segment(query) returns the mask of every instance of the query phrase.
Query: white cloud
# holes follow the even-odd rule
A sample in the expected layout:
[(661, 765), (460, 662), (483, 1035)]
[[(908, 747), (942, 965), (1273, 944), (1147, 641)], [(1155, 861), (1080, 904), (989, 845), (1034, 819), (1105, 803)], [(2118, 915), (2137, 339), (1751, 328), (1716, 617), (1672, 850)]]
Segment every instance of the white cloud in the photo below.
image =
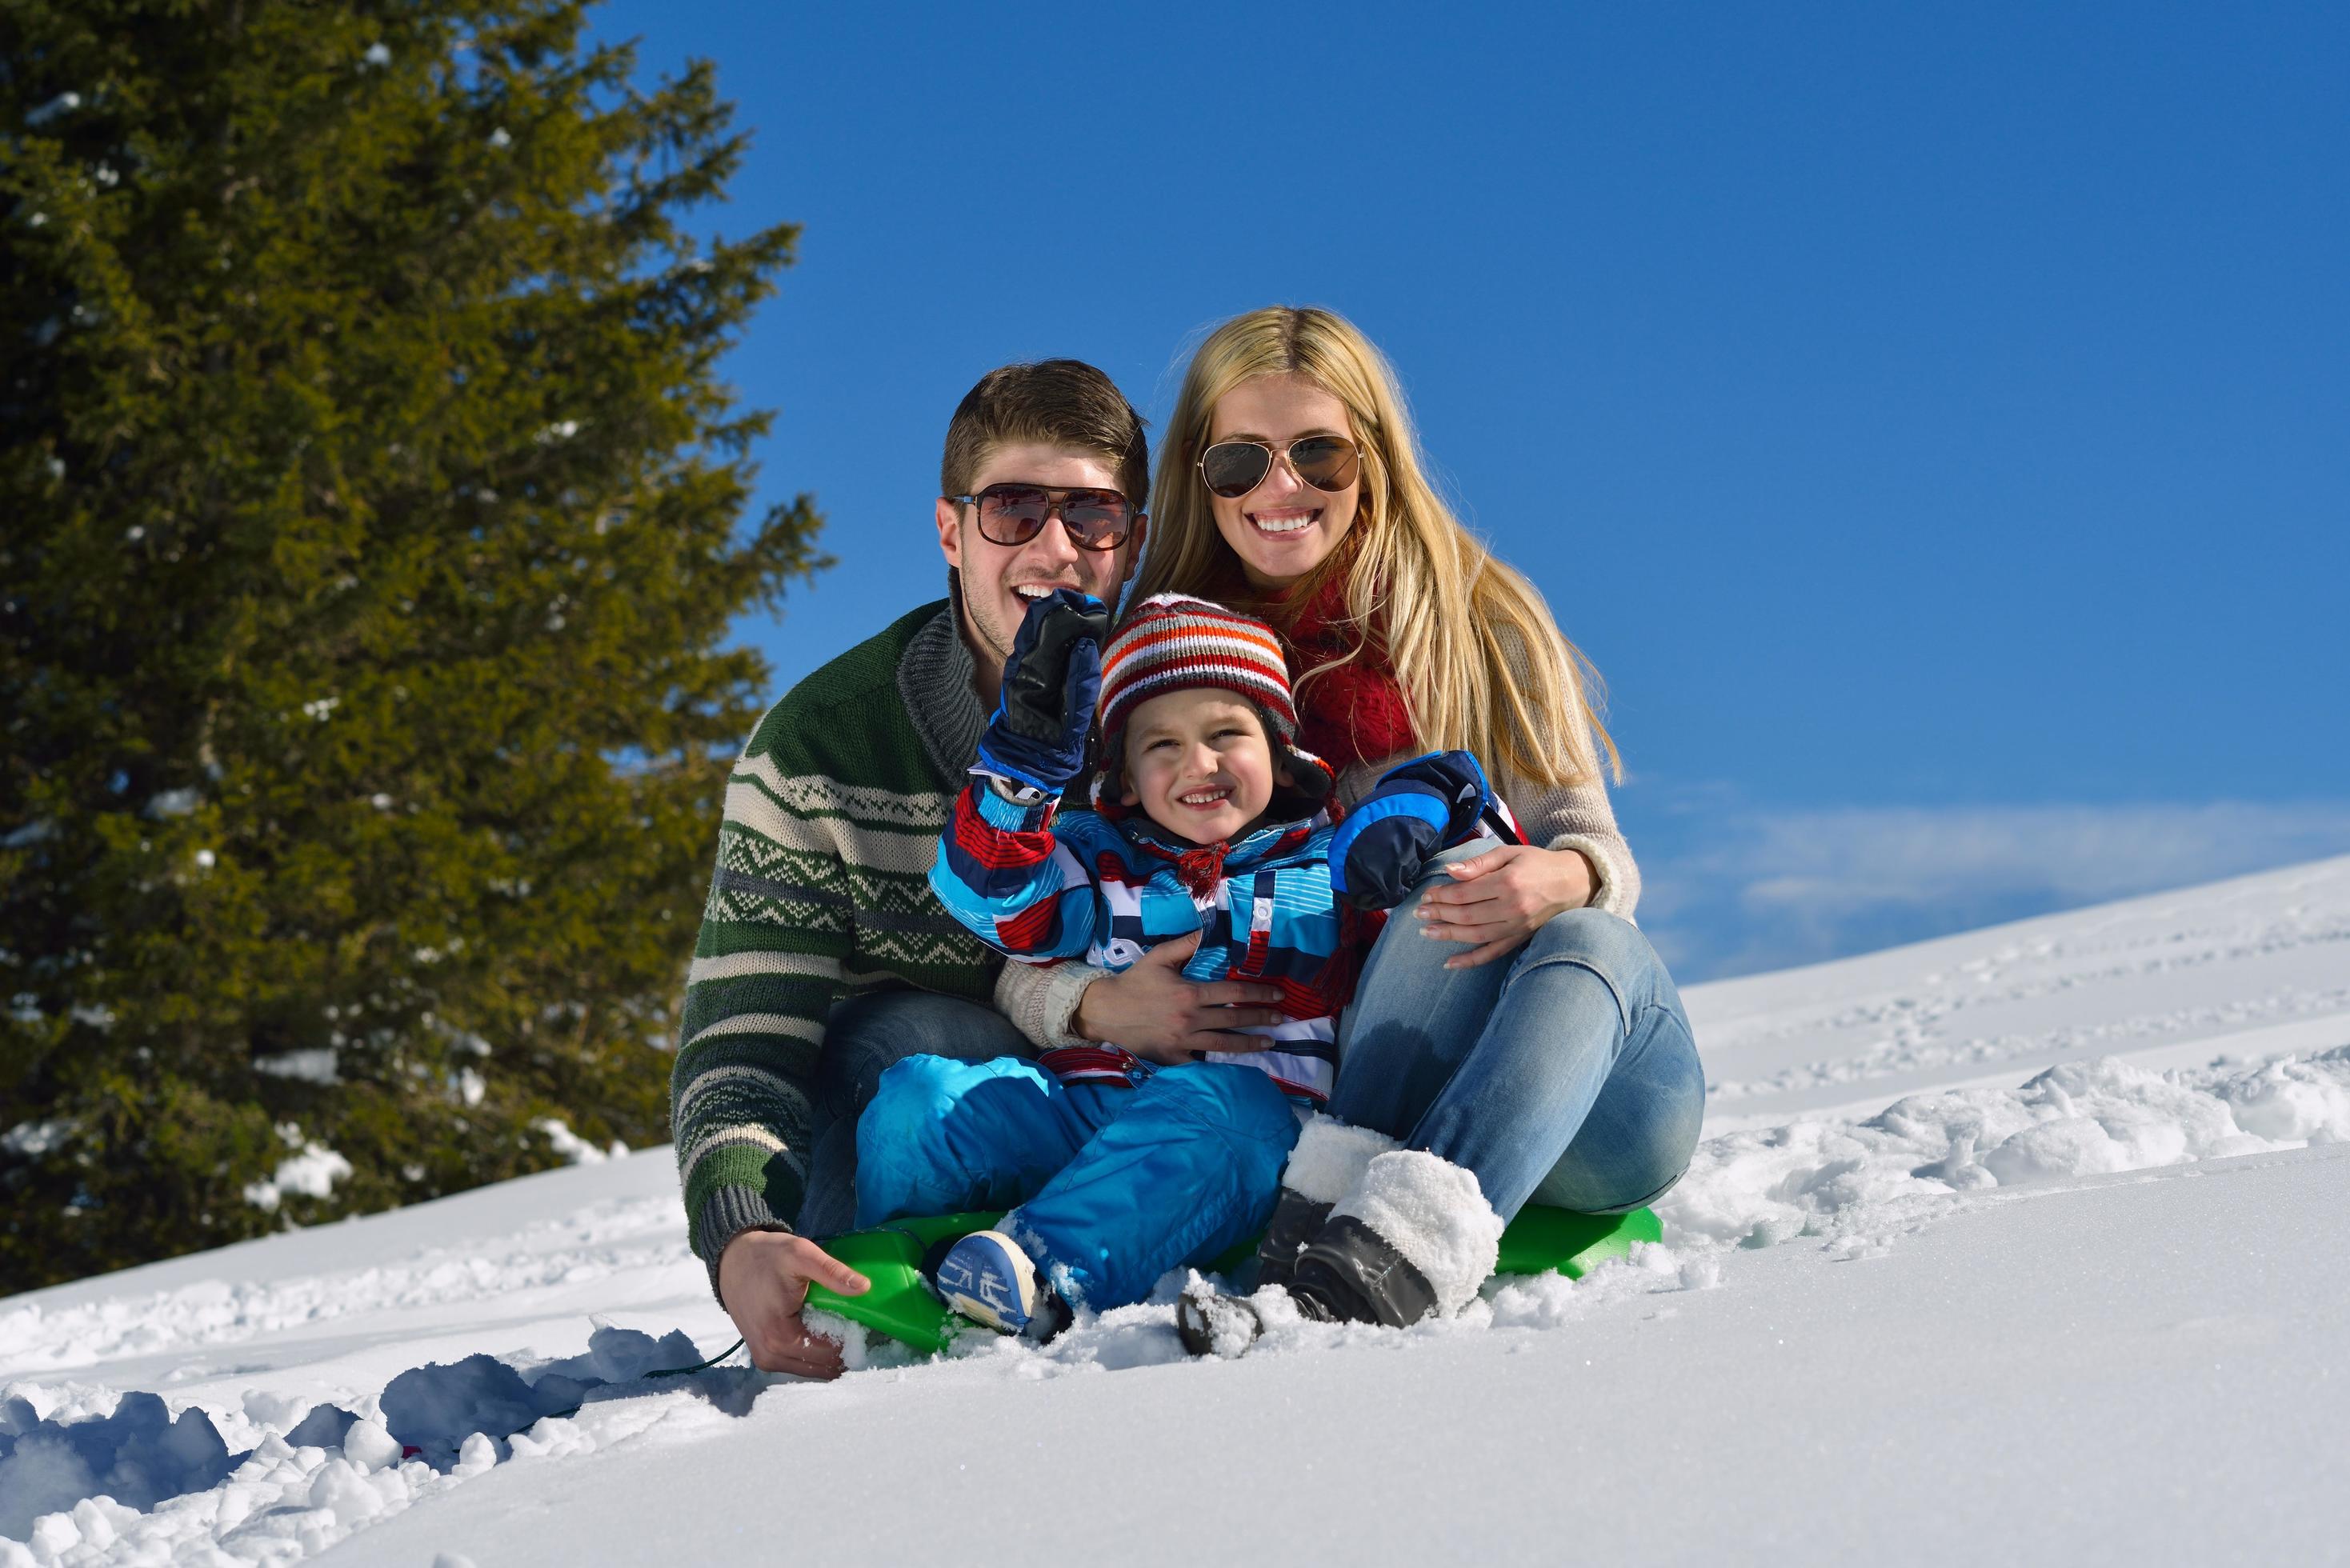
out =
[(1643, 859), (1646, 886), (1640, 917), (1677, 970), (1692, 979), (1808, 962), (1971, 928), (2350, 852), (2350, 802), (1780, 809), (1740, 808), (1715, 794), (1699, 814), (1675, 812), (1689, 836)]

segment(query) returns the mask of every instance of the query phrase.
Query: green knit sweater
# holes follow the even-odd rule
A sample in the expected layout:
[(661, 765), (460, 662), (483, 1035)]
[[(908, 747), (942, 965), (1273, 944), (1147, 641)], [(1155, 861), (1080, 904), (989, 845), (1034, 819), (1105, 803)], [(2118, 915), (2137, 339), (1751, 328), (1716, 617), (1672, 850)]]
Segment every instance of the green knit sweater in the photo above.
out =
[(989, 1003), (1002, 961), (935, 902), (926, 877), (983, 721), (950, 600), (920, 607), (806, 677), (762, 719), (730, 777), (711, 889), (692, 961), (672, 1085), (671, 1122), (693, 1249), (713, 1271), (724, 1244), (743, 1229), (787, 1225), (801, 1205), (810, 1114), (809, 1085), (834, 1003), (871, 991), (911, 987)]

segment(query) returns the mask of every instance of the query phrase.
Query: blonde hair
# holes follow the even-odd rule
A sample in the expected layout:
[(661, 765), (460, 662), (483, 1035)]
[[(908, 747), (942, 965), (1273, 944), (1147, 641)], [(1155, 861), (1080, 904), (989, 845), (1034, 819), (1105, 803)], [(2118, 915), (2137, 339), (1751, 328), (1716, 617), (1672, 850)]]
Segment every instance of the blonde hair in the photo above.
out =
[(1471, 751), (1485, 763), (1546, 789), (1581, 784), (1598, 774), (1603, 748), (1608, 774), (1621, 782), (1621, 758), (1585, 691), (1599, 687), (1596, 670), (1562, 635), (1539, 592), (1458, 521), (1429, 482), (1391, 367), (1349, 321), (1322, 309), (1274, 306), (1248, 313), (1217, 327), (1192, 357), (1170, 422), (1153, 493), (1153, 524), (1134, 597), (1170, 591), (1201, 592), (1240, 577), (1240, 563), (1218, 530), (1197, 462), (1207, 444), (1216, 403), (1240, 383), (1265, 375), (1298, 375), (1344, 403), (1361, 457), (1360, 504), (1346, 541), (1277, 604), (1253, 606), (1280, 625), (1339, 571), (1353, 648), (1295, 675), (1296, 689), (1361, 655), (1369, 628), (1377, 628), (1422, 746)]

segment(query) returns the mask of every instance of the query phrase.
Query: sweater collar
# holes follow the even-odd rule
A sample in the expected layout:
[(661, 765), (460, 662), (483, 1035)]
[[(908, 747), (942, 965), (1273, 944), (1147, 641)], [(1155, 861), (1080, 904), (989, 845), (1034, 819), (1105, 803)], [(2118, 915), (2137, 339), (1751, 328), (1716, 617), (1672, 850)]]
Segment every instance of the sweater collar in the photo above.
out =
[(900, 660), (896, 681), (902, 701), (943, 786), (951, 792), (960, 789), (973, 760), (986, 721), (974, 688), (976, 663), (962, 634), (962, 608), (958, 573), (949, 569), (949, 598), (915, 634)]

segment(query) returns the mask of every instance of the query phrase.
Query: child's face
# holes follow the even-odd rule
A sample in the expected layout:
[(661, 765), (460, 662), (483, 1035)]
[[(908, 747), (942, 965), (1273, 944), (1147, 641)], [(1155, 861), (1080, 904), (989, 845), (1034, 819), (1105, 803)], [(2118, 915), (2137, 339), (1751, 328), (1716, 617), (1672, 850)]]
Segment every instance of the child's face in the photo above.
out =
[(1139, 805), (1159, 828), (1194, 844), (1209, 844), (1237, 836), (1266, 812), (1275, 783), (1287, 786), (1295, 781), (1273, 764), (1268, 740), (1255, 713), (1243, 699), (1213, 688), (1191, 688), (1150, 698), (1135, 708), (1124, 735), (1125, 787), (1120, 799), (1129, 808)]

